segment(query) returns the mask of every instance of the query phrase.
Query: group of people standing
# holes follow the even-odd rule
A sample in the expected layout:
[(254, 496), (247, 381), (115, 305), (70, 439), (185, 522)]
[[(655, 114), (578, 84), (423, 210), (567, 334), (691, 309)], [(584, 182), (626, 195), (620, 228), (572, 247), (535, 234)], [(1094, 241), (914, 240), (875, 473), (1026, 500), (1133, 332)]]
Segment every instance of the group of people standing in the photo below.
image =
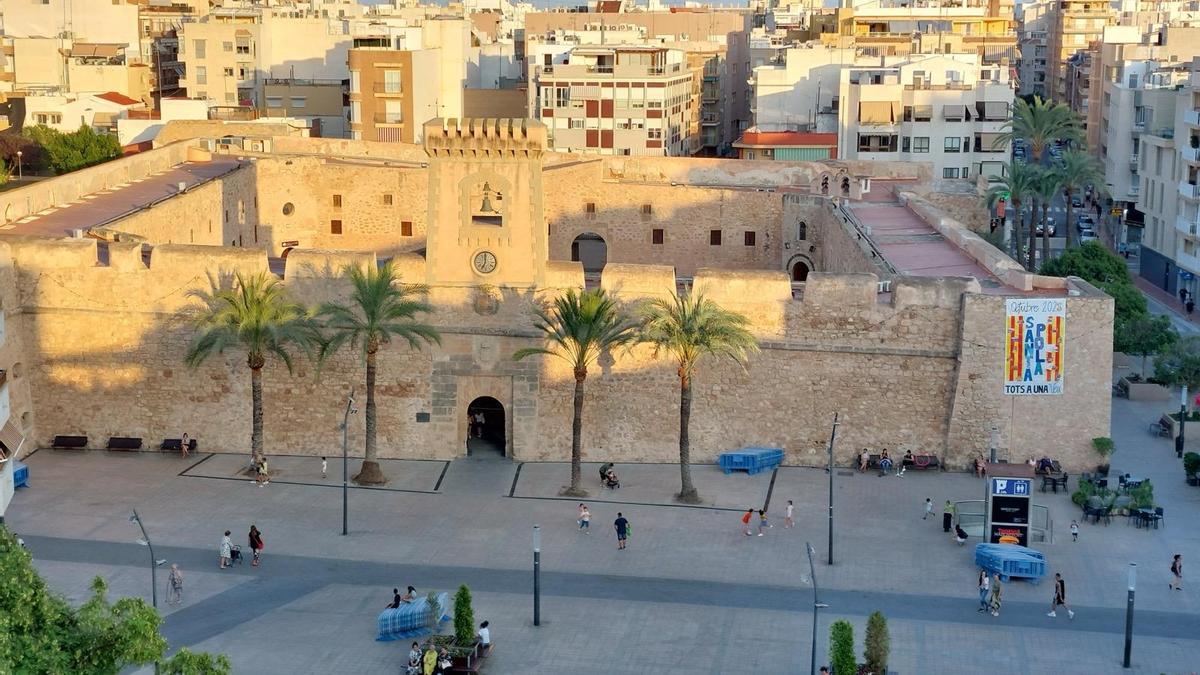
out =
[[(631, 533), (632, 527), (629, 520), (624, 516), (622, 512), (618, 512), (617, 517), (614, 521), (614, 528), (617, 539), (617, 546), (618, 550), (624, 550)], [(580, 503), (578, 506), (578, 514), (577, 523), (580, 531), (586, 534), (590, 534), (590, 526), (591, 514), (590, 510), (586, 504)]]
[[(757, 529), (757, 536), (764, 536), (765, 530), (773, 527), (770, 523), (765, 509), (757, 509), (757, 516), (758, 520)], [(751, 523), (755, 516), (755, 508), (748, 508), (741, 518), (743, 535), (752, 536), (752, 527)], [(794, 505), (792, 500), (788, 500), (785, 512), (785, 528), (790, 528), (794, 527)]]
[[(990, 613), (994, 618), (999, 616), (1002, 603), (1003, 585), (999, 573), (990, 573), (986, 569), (981, 569), (978, 576), (979, 606), (977, 611)], [(1069, 619), (1073, 619), (1075, 615), (1067, 603), (1065, 582), (1060, 573), (1055, 573), (1054, 593), (1050, 610), (1046, 615), (1052, 618), (1057, 617), (1056, 610), (1060, 606), (1067, 610)]]
[[(233, 544), (230, 538), (231, 532), (226, 530), (219, 546), (219, 568), (224, 569), (241, 560), (241, 548)], [(248, 544), (252, 552), (253, 559), (252, 566), (259, 567), (261, 560), (261, 553), (265, 546), (262, 534), (253, 523), (248, 531)]]

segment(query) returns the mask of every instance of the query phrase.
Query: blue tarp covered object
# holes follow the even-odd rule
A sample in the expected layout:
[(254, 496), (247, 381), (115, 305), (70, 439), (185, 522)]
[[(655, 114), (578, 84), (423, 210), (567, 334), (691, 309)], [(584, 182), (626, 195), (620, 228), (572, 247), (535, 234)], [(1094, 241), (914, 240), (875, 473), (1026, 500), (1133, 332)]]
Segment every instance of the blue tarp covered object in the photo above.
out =
[[(378, 617), (378, 641), (390, 641), (409, 638), (429, 633), (431, 607), (426, 597), (422, 596), (409, 603), (403, 603), (397, 608), (383, 610)], [(448, 593), (443, 592), (435, 595), (442, 615), (438, 618), (438, 623), (449, 619), (447, 612), (449, 599)]]

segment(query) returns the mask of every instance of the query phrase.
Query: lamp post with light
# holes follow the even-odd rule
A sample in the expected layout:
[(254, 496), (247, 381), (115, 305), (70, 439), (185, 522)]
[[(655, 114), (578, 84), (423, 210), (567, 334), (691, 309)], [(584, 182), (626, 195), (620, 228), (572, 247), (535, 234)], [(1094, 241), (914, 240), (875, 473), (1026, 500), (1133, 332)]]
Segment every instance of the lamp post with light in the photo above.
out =
[(1131, 660), (1132, 632), (1135, 598), (1137, 563), (1131, 562), (1128, 569), (1127, 600), (1123, 668), (1130, 668)]
[[(158, 566), (168, 562), (164, 559), (157, 559), (155, 555), (152, 543), (135, 508), (129, 517), (129, 521), (138, 525), (142, 535), (137, 541), (137, 543), (148, 547), (151, 561), (152, 585), (152, 605), (157, 612), (158, 607), (157, 600), (157, 589), (156, 570)], [(159, 673), (159, 665), (156, 659), (154, 668), (155, 674)]]

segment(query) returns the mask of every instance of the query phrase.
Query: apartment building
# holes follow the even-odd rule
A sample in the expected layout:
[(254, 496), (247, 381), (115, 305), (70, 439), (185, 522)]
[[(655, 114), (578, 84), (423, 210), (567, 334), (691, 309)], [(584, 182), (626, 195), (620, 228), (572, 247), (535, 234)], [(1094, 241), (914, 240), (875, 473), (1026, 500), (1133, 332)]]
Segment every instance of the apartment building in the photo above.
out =
[(568, 63), (534, 67), (530, 87), (535, 96), (536, 115), (548, 128), (549, 146), (561, 152), (590, 152), (611, 155), (687, 155), (692, 141), (687, 137), (694, 74), (686, 65), (684, 51), (641, 45), (600, 46), (577, 46), (570, 51)]
[(1075, 54), (1086, 49), (1091, 43), (1102, 39), (1104, 27), (1114, 23), (1115, 14), (1108, 0), (1056, 0), (1050, 13), (1049, 32), (1047, 39), (1047, 58), (1049, 71), (1046, 79), (1049, 83), (1046, 93), (1049, 99), (1061, 102), (1068, 101), (1068, 61)]
[(530, 68), (561, 63), (566, 52), (577, 45), (650, 45), (680, 50), (687, 53), (686, 67), (694, 72), (692, 116), (685, 138), (691, 138), (688, 154), (723, 155), (732, 154), (732, 143), (750, 123), (750, 59), (749, 36), (753, 26), (753, 17), (744, 11), (676, 7), (669, 11), (619, 12), (556, 12), (526, 14), (525, 61)]
[(1055, 0), (1038, 0), (1018, 4), (1018, 43), (1020, 56), (1018, 62), (1019, 95), (1035, 95), (1046, 98), (1048, 39), (1050, 27), (1050, 12)]
[(861, 49), (862, 53), (877, 56), (897, 56), (910, 54), (963, 53), (979, 55), (982, 64), (1017, 64), (1017, 40), (1013, 0), (925, 0), (917, 3), (907, 0), (879, 0), (852, 5), (846, 2), (835, 10), (833, 30), (820, 36), (822, 43), (832, 47)]
[(185, 24), (179, 32), (177, 56), (185, 65), (185, 74), (178, 79), (179, 87), (186, 90), (188, 97), (213, 101), (220, 106), (256, 107), (260, 101), (259, 62), (262, 15), (259, 9), (219, 8), (199, 21)]
[[(467, 53), (470, 39), (469, 22), (457, 19), (423, 21), (418, 34), (402, 41), (387, 36), (357, 37), (348, 55), (350, 84), (349, 99), (350, 136), (362, 140), (415, 143), (421, 141), (424, 122), (436, 117), (461, 118), (465, 109), (464, 95), (467, 79)], [(420, 48), (396, 49), (396, 44), (411, 44)]]
[(178, 57), (178, 34), (183, 25), (196, 20), (208, 12), (208, 3), (194, 0), (165, 0), (156, 2), (146, 1), (139, 4), (138, 23), (141, 61), (150, 67), (151, 95), (157, 108), (163, 98), (175, 96), (180, 93), (179, 79), (184, 73), (184, 64)]
[(981, 63), (979, 54), (894, 56), (878, 66), (852, 66), (841, 70), (838, 90), (839, 156), (846, 159), (931, 162), (936, 178), (974, 180), (1004, 174), (1010, 147), (1000, 139), (1010, 118), (1014, 91), (1008, 67)]

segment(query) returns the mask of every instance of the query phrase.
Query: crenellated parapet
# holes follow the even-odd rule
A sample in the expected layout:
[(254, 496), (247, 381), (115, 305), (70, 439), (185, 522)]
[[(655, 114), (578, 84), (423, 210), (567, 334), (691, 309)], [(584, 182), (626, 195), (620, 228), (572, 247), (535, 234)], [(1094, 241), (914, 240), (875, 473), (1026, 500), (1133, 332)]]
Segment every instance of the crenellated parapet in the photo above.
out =
[(436, 118), (424, 124), (424, 146), (427, 154), (432, 157), (480, 157), (489, 156), (506, 157), (541, 158), (547, 144), (547, 131), (545, 126), (536, 120), (511, 118), (470, 118), (466, 119), (448, 118)]

